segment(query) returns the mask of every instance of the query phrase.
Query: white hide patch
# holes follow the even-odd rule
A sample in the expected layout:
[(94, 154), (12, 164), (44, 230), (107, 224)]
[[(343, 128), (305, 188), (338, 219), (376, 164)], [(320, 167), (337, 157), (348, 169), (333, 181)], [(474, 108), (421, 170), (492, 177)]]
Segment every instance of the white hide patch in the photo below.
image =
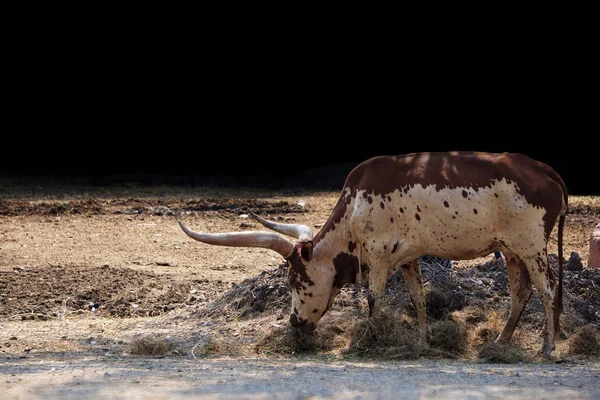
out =
[[(489, 254), (491, 246), (501, 242), (522, 258), (534, 256), (546, 247), (543, 219), (546, 210), (531, 205), (517, 192), (516, 184), (503, 179), (494, 183), (491, 187), (474, 188), (444, 188), (438, 191), (435, 186), (423, 187), (419, 185), (410, 188), (405, 192), (398, 190), (388, 194), (376, 195), (359, 191), (349, 205), (347, 210), (351, 240), (357, 241), (357, 247), (363, 245), (370, 257), (387, 257), (394, 262), (407, 262), (424, 253), (450, 259), (470, 259)], [(327, 237), (322, 245), (329, 246)], [(345, 230), (338, 225), (336, 231)], [(339, 225), (345, 224), (343, 218)]]

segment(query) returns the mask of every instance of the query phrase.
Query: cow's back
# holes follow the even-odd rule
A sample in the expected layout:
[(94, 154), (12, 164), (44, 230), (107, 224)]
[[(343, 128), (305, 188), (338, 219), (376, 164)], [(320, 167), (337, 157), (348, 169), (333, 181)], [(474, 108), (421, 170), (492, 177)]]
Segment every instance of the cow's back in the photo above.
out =
[(565, 184), (557, 173), (549, 166), (522, 154), (514, 153), (464, 152), (447, 152), (415, 153), (396, 156), (378, 156), (365, 161), (352, 170), (345, 182), (344, 189), (349, 189), (352, 194), (363, 190), (370, 194), (381, 195), (392, 193), (397, 190), (405, 193), (416, 186), (426, 187), (433, 186), (438, 192), (444, 189), (458, 190), (466, 197), (469, 191), (487, 190), (499, 182), (504, 182), (515, 187), (515, 191), (531, 206), (545, 209), (544, 222), (548, 236), (559, 214), (566, 211), (567, 195)]

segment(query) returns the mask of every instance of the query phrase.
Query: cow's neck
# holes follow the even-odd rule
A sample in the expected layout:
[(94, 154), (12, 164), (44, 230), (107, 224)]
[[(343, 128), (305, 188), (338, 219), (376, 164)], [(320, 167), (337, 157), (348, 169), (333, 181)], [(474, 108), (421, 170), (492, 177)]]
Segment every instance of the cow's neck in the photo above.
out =
[(360, 257), (360, 250), (357, 248), (358, 244), (352, 240), (349, 230), (350, 213), (351, 213), (354, 200), (349, 189), (345, 189), (340, 198), (332, 213), (317, 235), (315, 236), (314, 243), (313, 261), (320, 265), (326, 266), (335, 273), (334, 285), (340, 288), (345, 283), (355, 283), (362, 280), (362, 269)]

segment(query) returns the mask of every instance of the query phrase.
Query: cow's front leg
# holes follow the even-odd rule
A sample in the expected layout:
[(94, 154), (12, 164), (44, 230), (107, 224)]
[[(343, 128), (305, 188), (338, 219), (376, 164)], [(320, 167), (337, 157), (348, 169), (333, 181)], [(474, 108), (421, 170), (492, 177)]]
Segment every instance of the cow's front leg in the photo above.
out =
[(369, 317), (371, 317), (375, 308), (375, 296), (369, 285), (369, 287), (367, 291), (367, 300), (369, 311)]
[(385, 291), (385, 287), (387, 282), (388, 274), (388, 268), (381, 265), (371, 264), (369, 274), (368, 285), (367, 298), (369, 309), (369, 317), (371, 317), (374, 311), (379, 299), (383, 298)]
[(418, 258), (409, 263), (403, 264), (400, 268), (412, 302), (416, 309), (419, 327), (420, 340), (422, 344), (427, 345), (427, 334), (428, 332), (426, 320), (426, 297), (423, 288), (420, 267), (420, 262)]

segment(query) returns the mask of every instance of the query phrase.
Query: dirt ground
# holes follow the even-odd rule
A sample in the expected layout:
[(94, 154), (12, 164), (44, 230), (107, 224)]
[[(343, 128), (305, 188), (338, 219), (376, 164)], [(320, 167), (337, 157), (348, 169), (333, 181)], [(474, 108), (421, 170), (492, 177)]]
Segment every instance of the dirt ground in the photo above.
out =
[[(327, 219), (338, 197), (338, 191), (315, 192), (303, 189), (276, 191), (266, 189), (127, 185), (93, 186), (77, 181), (27, 180), (3, 177), (0, 181), (0, 387), (4, 398), (290, 398), (518, 398), (600, 398), (600, 345), (598, 341), (600, 318), (600, 270), (587, 269), (589, 236), (600, 219), (600, 197), (571, 196), (564, 237), (566, 265), (563, 328), (552, 361), (535, 356), (541, 345), (542, 309), (535, 292), (513, 337), (514, 346), (500, 352), (516, 351), (517, 358), (508, 359), (486, 351), (507, 310), (509, 291), (504, 264), (492, 264), (488, 258), (465, 261), (424, 260), (423, 273), (428, 293), (428, 318), (432, 326), (431, 349), (421, 350), (405, 342), (390, 341), (373, 323), (389, 324), (389, 313), (369, 322), (363, 286), (345, 287), (317, 331), (317, 339), (291, 338), (287, 319), (291, 300), (281, 256), (269, 250), (209, 246), (192, 240), (179, 229), (178, 219), (194, 230), (213, 232), (265, 229), (246, 215), (249, 209), (270, 219), (307, 224), (317, 231)], [(414, 327), (414, 312), (401, 277), (391, 277), (388, 283), (389, 300), (409, 337)], [(549, 243), (550, 263), (556, 269), (556, 229)], [(582, 333), (590, 340), (581, 348)]]

